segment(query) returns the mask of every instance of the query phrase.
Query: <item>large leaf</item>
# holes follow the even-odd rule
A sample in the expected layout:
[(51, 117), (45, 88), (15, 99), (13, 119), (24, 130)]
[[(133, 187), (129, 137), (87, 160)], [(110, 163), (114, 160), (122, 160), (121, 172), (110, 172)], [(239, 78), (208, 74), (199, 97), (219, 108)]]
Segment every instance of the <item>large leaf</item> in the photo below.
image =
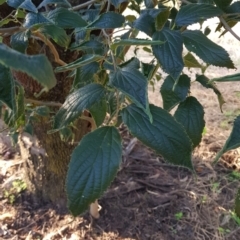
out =
[(87, 24), (88, 23), (84, 20), (82, 18), (78, 13), (72, 11), (65, 8), (57, 8), (49, 12), (48, 17), (48, 19), (55, 23), (58, 26), (62, 28), (70, 28), (85, 27)]
[(216, 95), (217, 95), (218, 99), (221, 112), (222, 112), (222, 107), (225, 102), (225, 101), (221, 93), (215, 84), (210, 82), (210, 80), (204, 75), (197, 75), (196, 81), (197, 81), (202, 84), (205, 88), (209, 88), (213, 90)]
[(38, 11), (36, 7), (31, 0), (7, 0), (7, 4), (12, 7), (16, 9), (20, 8), (24, 9), (28, 11), (37, 13)]
[(184, 102), (180, 103), (174, 115), (177, 121), (181, 123), (184, 127), (188, 135), (192, 141), (194, 147), (198, 146), (201, 141), (202, 135), (203, 130), (205, 125), (204, 116), (204, 111), (202, 106), (195, 97), (191, 96), (184, 101)]
[(93, 22), (87, 26), (88, 28), (101, 29), (106, 29), (117, 28), (122, 27), (122, 26), (125, 21), (125, 17), (120, 14), (113, 12), (106, 12), (108, 13), (104, 13), (101, 15)]
[(44, 34), (44, 36), (52, 38), (57, 44), (63, 47), (67, 47), (69, 45), (70, 41), (70, 37), (66, 34), (65, 30), (52, 24), (49, 24), (41, 26), (38, 30), (39, 31), (43, 34)]
[(31, 56), (20, 53), (10, 48), (5, 45), (0, 43), (0, 63), (7, 67), (13, 68), (15, 70), (19, 71), (24, 72), (33, 78), (41, 84), (45, 88), (45, 92), (52, 88), (56, 85), (56, 79), (51, 64), (45, 55), (35, 55)]
[(214, 0), (214, 1), (218, 7), (224, 10), (231, 4), (233, 0)]
[(165, 28), (163, 30), (159, 32), (155, 32), (153, 35), (153, 40), (159, 40), (165, 42), (164, 44), (152, 46), (153, 52), (153, 53), (159, 62), (161, 64), (164, 71), (172, 76), (175, 80), (178, 79), (178, 78), (182, 71), (184, 66), (182, 55), (183, 47), (183, 42), (182, 37), (179, 31), (173, 31), (169, 29)]
[(65, 127), (75, 120), (81, 115), (82, 111), (89, 108), (95, 103), (99, 101), (100, 101), (104, 94), (105, 90), (103, 86), (99, 84), (93, 83), (92, 83), (74, 91), (74, 92), (69, 95), (64, 103), (57, 113), (54, 119), (54, 123), (53, 128), (56, 129), (60, 129)]
[(14, 107), (15, 98), (14, 89), (14, 82), (10, 69), (0, 64), (0, 100), (6, 104), (9, 108), (13, 109)]
[(176, 86), (174, 88), (175, 83), (176, 83), (172, 77), (170, 76), (167, 77), (161, 87), (160, 92), (162, 96), (163, 102), (163, 106), (165, 110), (169, 111), (182, 101), (184, 101), (187, 96), (188, 93), (190, 88), (190, 82), (191, 82), (190, 78), (186, 75), (181, 75)]
[(209, 4), (188, 4), (182, 7), (181, 7), (176, 17), (175, 22), (177, 26), (181, 26), (190, 25), (206, 19), (218, 16), (222, 14), (223, 14), (222, 10), (217, 7), (214, 6)]
[(25, 53), (28, 46), (28, 33), (26, 32), (20, 32), (13, 34), (10, 39), (10, 44), (12, 48), (22, 53)]
[(153, 120), (151, 124), (148, 117), (140, 108), (133, 104), (122, 110), (122, 114), (123, 120), (129, 129), (132, 135), (136, 136), (139, 140), (159, 153), (168, 161), (171, 163), (187, 167), (193, 169), (191, 160), (192, 144), (184, 129), (182, 125), (175, 120), (168, 112), (160, 108), (150, 104), (150, 110), (152, 114)]
[(26, 28), (31, 28), (35, 25), (42, 24), (50, 24), (51, 22), (40, 13), (36, 13), (30, 12), (28, 13), (27, 13), (26, 17), (25, 17), (23, 26)]
[(151, 114), (149, 112), (149, 108), (147, 90), (147, 80), (142, 73), (137, 70), (137, 69), (125, 67), (126, 68), (119, 68), (111, 74), (110, 75), (110, 83), (125, 94), (138, 106), (146, 111), (147, 114)]
[(187, 30), (182, 33), (185, 45), (188, 50), (193, 52), (197, 55), (204, 61), (209, 64), (216, 66), (223, 67), (231, 68), (235, 68), (232, 61), (229, 56), (229, 55), (225, 49), (208, 39), (201, 31), (197, 30)]
[(84, 66), (93, 62), (96, 62), (104, 58), (103, 56), (92, 54), (87, 54), (80, 58), (75, 61), (63, 66), (55, 68), (55, 72), (61, 72), (66, 71), (73, 70), (80, 67)]
[(231, 82), (240, 81), (240, 73), (236, 73), (238, 74), (234, 74), (221, 77), (217, 78), (214, 78), (210, 80), (210, 83), (215, 82)]
[(108, 187), (115, 176), (120, 165), (122, 152), (121, 147), (121, 139), (117, 129), (114, 127), (107, 126), (98, 129), (84, 136), (78, 146), (74, 149), (69, 166), (66, 183), (66, 188), (68, 200), (68, 207), (73, 215), (76, 216), (87, 210), (88, 206), (101, 196)]
[(155, 21), (155, 27), (157, 31), (158, 31), (162, 30), (164, 26), (168, 20), (170, 15), (170, 8), (165, 8), (167, 9), (163, 11), (158, 14)]
[(218, 153), (215, 158), (214, 163), (216, 163), (223, 154), (228, 151), (240, 147), (240, 116), (239, 116), (235, 119), (232, 131), (230, 135), (222, 149)]
[(97, 127), (98, 127), (104, 122), (106, 115), (107, 110), (107, 106), (106, 99), (104, 98), (100, 101), (99, 101), (92, 106), (89, 110), (95, 122)]
[(74, 88), (79, 88), (84, 86), (92, 82), (93, 82), (94, 75), (98, 72), (99, 68), (99, 63), (95, 62), (93, 62), (83, 66), (76, 69), (76, 72), (73, 85)]

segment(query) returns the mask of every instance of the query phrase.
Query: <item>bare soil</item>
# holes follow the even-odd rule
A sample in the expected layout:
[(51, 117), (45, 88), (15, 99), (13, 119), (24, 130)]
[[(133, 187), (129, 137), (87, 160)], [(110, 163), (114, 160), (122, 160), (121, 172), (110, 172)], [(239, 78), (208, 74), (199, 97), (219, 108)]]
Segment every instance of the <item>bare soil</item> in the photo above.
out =
[[(23, 177), (23, 163), (17, 149), (11, 147), (10, 139), (5, 131), (0, 134), (0, 152), (1, 156), (0, 163), (0, 239), (10, 239), (14, 240), (21, 239), (29, 240), (33, 239), (52, 240), (58, 239), (81, 240), (85, 239), (104, 240), (177, 240), (193, 239), (198, 240), (229, 240), (240, 239), (240, 221), (233, 213), (235, 196), (240, 184), (240, 149), (226, 153), (221, 159), (217, 165), (211, 165), (217, 152), (221, 149), (231, 130), (233, 120), (240, 110), (240, 84), (236, 83), (222, 83), (218, 85), (225, 99), (226, 103), (221, 114), (216, 96), (211, 90), (205, 89), (197, 83), (194, 83), (190, 94), (197, 97), (205, 109), (206, 131), (200, 145), (194, 152), (192, 159), (196, 172), (192, 173), (186, 169), (168, 164), (163, 158), (144, 146), (130, 135), (123, 125), (120, 129), (123, 139), (123, 145), (126, 154), (116, 178), (112, 184), (99, 201), (102, 208), (100, 212), (101, 216), (99, 220), (94, 220), (90, 217), (88, 212), (76, 218), (63, 211), (53, 204), (39, 206), (30, 201), (28, 193), (24, 188), (24, 184), (20, 181)], [(236, 42), (230, 42), (226, 37), (224, 43), (234, 60), (236, 66), (239, 70)], [(161, 106), (162, 102), (159, 91), (162, 81), (156, 85), (156, 91), (149, 94), (150, 101), (155, 104)], [(237, 71), (227, 71), (226, 69), (210, 68), (206, 74), (211, 77), (234, 73)], [(18, 179), (22, 184), (14, 185)]]

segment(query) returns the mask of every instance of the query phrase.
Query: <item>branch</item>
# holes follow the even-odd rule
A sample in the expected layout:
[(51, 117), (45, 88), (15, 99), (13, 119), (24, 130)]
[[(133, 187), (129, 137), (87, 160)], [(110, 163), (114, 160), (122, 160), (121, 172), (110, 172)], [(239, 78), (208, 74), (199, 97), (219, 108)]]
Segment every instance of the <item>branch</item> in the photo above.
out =
[(23, 31), (27, 29), (24, 28), (19, 26), (15, 26), (15, 27), (4, 28), (0, 28), (0, 34), (10, 34), (10, 35), (14, 33), (19, 31)]
[(233, 31), (231, 27), (230, 27), (222, 16), (219, 17), (219, 18), (221, 22), (227, 31), (228, 31), (239, 41), (240, 41), (240, 37)]
[(61, 103), (55, 102), (48, 102), (35, 100), (26, 98), (25, 101), (25, 103), (29, 103), (34, 104), (39, 106), (42, 105), (56, 107), (61, 107), (62, 105)]
[(90, 5), (91, 5), (97, 1), (99, 0), (91, 0), (85, 3), (81, 4), (80, 4), (71, 8), (68, 9), (71, 10), (76, 11), (84, 8)]
[(60, 59), (59, 55), (55, 47), (51, 42), (50, 40), (49, 40), (40, 33), (38, 32), (34, 32), (33, 35), (37, 37), (47, 45), (50, 49), (54, 56), (54, 58), (55, 62), (62, 66), (65, 65), (66, 65), (66, 63)]

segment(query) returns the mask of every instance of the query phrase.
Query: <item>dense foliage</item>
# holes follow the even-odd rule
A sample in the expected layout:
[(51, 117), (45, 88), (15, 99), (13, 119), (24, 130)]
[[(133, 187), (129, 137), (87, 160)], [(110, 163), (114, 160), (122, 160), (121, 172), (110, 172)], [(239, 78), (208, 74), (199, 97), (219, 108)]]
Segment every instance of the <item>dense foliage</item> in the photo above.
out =
[[(66, 189), (68, 197), (68, 206), (73, 215), (79, 215), (106, 190), (118, 171), (122, 155), (121, 139), (117, 126), (123, 122), (132, 134), (145, 144), (153, 149), (171, 163), (181, 165), (193, 170), (191, 155), (194, 148), (200, 143), (205, 124), (203, 107), (195, 97), (190, 94), (191, 83), (194, 79), (205, 87), (213, 90), (218, 97), (220, 109), (224, 103), (224, 99), (214, 82), (239, 81), (240, 74), (213, 79), (208, 78), (207, 69), (211, 65), (234, 69), (235, 67), (227, 51), (208, 38), (209, 28), (198, 30), (189, 30), (188, 26), (195, 23), (201, 23), (210, 18), (216, 17), (220, 20), (216, 31), (224, 30), (222, 36), (229, 31), (234, 37), (239, 38), (231, 29), (240, 19), (240, 2), (229, 0), (184, 0), (180, 1), (170, 0), (112, 0), (102, 1), (92, 0), (84, 3), (71, 5), (67, 0), (44, 0), (39, 3), (29, 0), (0, 0), (0, 99), (2, 103), (2, 117), (9, 127), (14, 137), (23, 130), (33, 134), (32, 122), (39, 116), (51, 116), (52, 126), (48, 133), (59, 132), (64, 141), (71, 141), (73, 136), (71, 129), (76, 119), (81, 118), (90, 122), (92, 130), (89, 134), (85, 135), (73, 152), (66, 181)], [(69, 93), (62, 103), (41, 97), (55, 87), (58, 81), (56, 74), (67, 72), (65, 81), (69, 81), (71, 85)], [(224, 152), (240, 146), (240, 116), (235, 119), (232, 133), (221, 151), (217, 156), (216, 162)], [(159, 80), (163, 81), (160, 91), (163, 101), (163, 108), (149, 104), (148, 93), (148, 84), (154, 85)], [(36, 81), (42, 88), (31, 88), (32, 94), (30, 98), (26, 84), (18, 80), (18, 71), (25, 73)], [(151, 60), (147, 62), (139, 60), (138, 54), (143, 51), (147, 52)], [(196, 67), (203, 73), (191, 79), (188, 71)], [(66, 62), (61, 58), (67, 51), (76, 56), (73, 60)], [(131, 45), (135, 47), (134, 57), (127, 59), (126, 55)], [(42, 49), (45, 45), (52, 56), (51, 61)], [(168, 76), (162, 80), (158, 69), (163, 70)], [(137, 14), (123, 14), (126, 7)], [(143, 39), (137, 37), (140, 31), (148, 36)], [(2, 11), (7, 6), (12, 10), (4, 15)], [(169, 114), (173, 107), (177, 107), (174, 115)], [(35, 52), (30, 52), (31, 47)]]

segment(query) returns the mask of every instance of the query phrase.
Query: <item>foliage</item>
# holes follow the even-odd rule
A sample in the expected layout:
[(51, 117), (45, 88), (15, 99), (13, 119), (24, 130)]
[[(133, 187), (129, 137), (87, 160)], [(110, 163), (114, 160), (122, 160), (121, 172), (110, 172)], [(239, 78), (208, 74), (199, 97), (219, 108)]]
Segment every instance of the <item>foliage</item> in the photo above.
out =
[[(73, 5), (66, 0), (45, 0), (38, 4), (29, 0), (0, 1), (0, 101), (4, 104), (2, 117), (9, 126), (12, 132), (20, 133), (25, 130), (32, 132), (31, 122), (39, 116), (49, 116), (51, 111), (52, 126), (48, 133), (59, 132), (62, 138), (70, 141), (73, 136), (69, 127), (74, 127), (75, 121), (80, 118), (91, 122), (92, 132), (83, 137), (78, 146), (74, 149), (69, 166), (66, 184), (69, 210), (75, 215), (80, 214), (106, 190), (116, 174), (121, 162), (121, 139), (117, 127), (122, 121), (138, 139), (164, 157), (167, 161), (192, 169), (191, 154), (195, 147), (199, 145), (205, 125), (203, 105), (191, 94), (191, 86), (195, 80), (207, 88), (211, 88), (217, 95), (221, 110), (224, 103), (223, 97), (214, 82), (239, 81), (239, 74), (213, 79), (207, 78), (207, 68), (211, 65), (235, 69), (234, 65), (226, 50), (209, 39), (207, 35), (210, 29), (189, 30), (188, 26), (194, 23), (202, 23), (209, 18), (218, 17), (219, 23), (216, 30), (228, 31), (238, 38), (231, 29), (240, 19), (240, 2), (213, 0), (169, 1), (116, 0), (83, 2), (79, 5)], [(45, 102), (41, 96), (56, 88), (59, 74), (63, 74), (68, 73), (66, 80), (72, 84), (64, 103)], [(240, 146), (240, 115), (235, 121), (231, 135), (223, 148), (217, 156), (216, 161), (224, 152)], [(163, 83), (160, 90), (163, 100), (163, 108), (148, 104), (148, 86), (162, 79)], [(26, 87), (16, 76), (16, 71), (24, 72), (43, 88), (39, 91), (32, 87), (32, 99), (25, 99)], [(149, 54), (149, 62), (143, 62), (138, 56), (142, 50)], [(63, 58), (65, 52), (70, 52), (74, 55), (78, 54), (78, 58), (68, 61)], [(193, 67), (198, 69), (203, 73), (190, 79), (190, 71)], [(52, 56), (52, 60), (44, 54), (42, 46), (47, 46)], [(133, 45), (135, 57), (128, 59), (127, 52)], [(134, 14), (127, 15), (122, 14), (127, 6)], [(143, 39), (137, 37), (140, 31), (148, 36)], [(168, 75), (161, 79), (160, 69)], [(9, 13), (3, 14), (1, 9), (10, 9)], [(169, 112), (176, 106), (174, 116)]]

